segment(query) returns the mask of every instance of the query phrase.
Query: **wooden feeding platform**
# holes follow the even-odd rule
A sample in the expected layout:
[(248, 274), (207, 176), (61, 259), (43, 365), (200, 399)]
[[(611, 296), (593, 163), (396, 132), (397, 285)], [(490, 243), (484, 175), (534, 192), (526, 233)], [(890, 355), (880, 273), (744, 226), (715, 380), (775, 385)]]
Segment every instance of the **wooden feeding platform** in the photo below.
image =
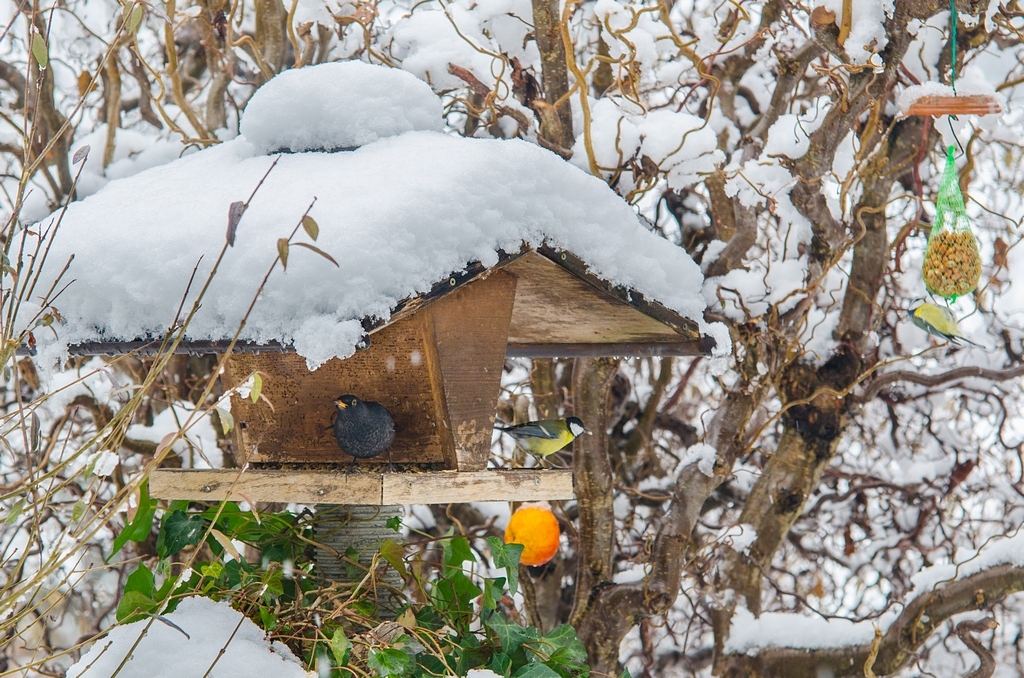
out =
[[(345, 360), (332, 359), (311, 373), (302, 357), (280, 345), (242, 345), (228, 360), (224, 378), (228, 387), (238, 386), (258, 370), (262, 375), (262, 394), (274, 406), (233, 395), (235, 457), (245, 468), (201, 470), (158, 469), (150, 477), (150, 492), (156, 498), (215, 501), (232, 500), (369, 505), (495, 501), (563, 500), (574, 497), (571, 469), (487, 469), (505, 357), (652, 356), (709, 354), (715, 341), (699, 334), (697, 324), (632, 290), (616, 287), (594, 276), (576, 255), (546, 247), (524, 249), (516, 254), (499, 253), (499, 262), (490, 268), (475, 264), (438, 282), (428, 293), (401, 302), (386, 322), (363, 321), (368, 345)], [(330, 429), (336, 396), (347, 393), (384, 405), (394, 417), (396, 436), (391, 450), (396, 472), (366, 471), (385, 467), (387, 455), (358, 461), (357, 470), (344, 474), (352, 458), (340, 451)], [(91, 344), (71, 348), (74, 353), (121, 353), (132, 346)], [(197, 353), (223, 352), (226, 343), (183, 343), (179, 351)]]
[(990, 95), (930, 95), (918, 98), (906, 109), (905, 116), (912, 116), (916, 115), (925, 116), (958, 115), (980, 115), (999, 114), (1003, 112), (1002, 107), (997, 99)]

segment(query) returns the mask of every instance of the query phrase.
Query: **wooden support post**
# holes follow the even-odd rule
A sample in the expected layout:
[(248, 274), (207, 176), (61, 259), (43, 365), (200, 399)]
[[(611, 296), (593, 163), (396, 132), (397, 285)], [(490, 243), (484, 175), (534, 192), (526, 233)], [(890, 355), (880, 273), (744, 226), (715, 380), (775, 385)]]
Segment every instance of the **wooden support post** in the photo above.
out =
[[(318, 567), (327, 580), (355, 585), (364, 579), (365, 574), (362, 568), (369, 568), (382, 542), (399, 536), (387, 525), (388, 518), (405, 516), (403, 507), (398, 505), (364, 506), (358, 505), (316, 505), (314, 521), (315, 559)], [(383, 578), (370, 583), (370, 595), (376, 599), (378, 616), (382, 620), (395, 620), (397, 610), (405, 601), (402, 593), (404, 582), (398, 572), (389, 566), (385, 566)], [(355, 575), (350, 574), (351, 567), (344, 559), (351, 548), (356, 552), (355, 558), (361, 567)], [(385, 564), (382, 558), (378, 565)]]
[(488, 460), (512, 313), (516, 293), (517, 277), (500, 270), (446, 297), (423, 312), (431, 317), (444, 400), (455, 444), (456, 468), (460, 471), (479, 471), (486, 468)]

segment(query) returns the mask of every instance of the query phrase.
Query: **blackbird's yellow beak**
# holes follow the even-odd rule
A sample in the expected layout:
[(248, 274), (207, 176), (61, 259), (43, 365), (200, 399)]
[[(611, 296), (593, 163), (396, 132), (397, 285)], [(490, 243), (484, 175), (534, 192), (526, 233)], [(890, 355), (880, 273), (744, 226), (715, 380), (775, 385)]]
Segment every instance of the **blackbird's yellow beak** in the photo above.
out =
[(347, 406), (341, 399), (335, 401), (336, 406), (343, 409), (347, 408)]

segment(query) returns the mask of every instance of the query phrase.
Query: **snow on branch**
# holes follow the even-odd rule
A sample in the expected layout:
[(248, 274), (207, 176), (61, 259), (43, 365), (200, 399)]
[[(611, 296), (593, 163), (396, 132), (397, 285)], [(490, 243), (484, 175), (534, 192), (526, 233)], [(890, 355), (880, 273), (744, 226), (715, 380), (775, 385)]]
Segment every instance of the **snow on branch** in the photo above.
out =
[(736, 611), (725, 647), (729, 665), (738, 669), (757, 669), (763, 675), (812, 675), (816, 671), (830, 670), (834, 676), (864, 676), (864, 664), (872, 653), (875, 624), (883, 631), (872, 669), (876, 675), (890, 675), (906, 666), (916, 652), (936, 629), (952, 616), (970, 611), (987, 609), (1007, 596), (1024, 589), (1024, 532), (1010, 538), (994, 540), (974, 556), (956, 565), (940, 565), (925, 569), (914, 577), (912, 597), (905, 607), (885, 613), (879, 619), (856, 622), (844, 619), (809, 617), (797, 614), (767, 613), (756, 619), (750, 613), (740, 609)]

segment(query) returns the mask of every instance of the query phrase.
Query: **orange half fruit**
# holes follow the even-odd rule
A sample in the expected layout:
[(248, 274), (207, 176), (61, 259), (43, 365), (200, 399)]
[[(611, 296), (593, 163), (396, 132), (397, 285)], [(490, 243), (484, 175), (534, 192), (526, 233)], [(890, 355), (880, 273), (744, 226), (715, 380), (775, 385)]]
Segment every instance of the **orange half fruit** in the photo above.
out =
[(506, 528), (504, 540), (506, 544), (518, 543), (524, 546), (520, 561), (523, 565), (532, 566), (543, 565), (552, 559), (558, 550), (560, 541), (560, 530), (557, 519), (546, 502), (523, 504), (513, 513)]

